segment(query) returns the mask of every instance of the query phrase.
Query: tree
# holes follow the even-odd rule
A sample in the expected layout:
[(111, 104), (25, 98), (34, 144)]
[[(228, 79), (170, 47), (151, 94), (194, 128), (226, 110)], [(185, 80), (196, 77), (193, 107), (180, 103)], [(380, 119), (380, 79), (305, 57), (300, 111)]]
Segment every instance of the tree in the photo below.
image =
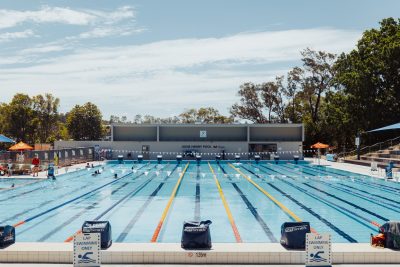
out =
[(340, 55), (335, 65), (336, 76), (335, 80), (348, 98), (347, 104), (349, 111), (352, 115), (352, 122), (354, 125), (353, 137), (357, 131), (368, 130), (390, 124), (399, 122), (400, 105), (400, 19), (388, 18), (381, 21), (379, 29), (373, 29), (365, 31), (362, 37), (358, 42), (356, 48), (349, 53)]
[(34, 143), (35, 141), (35, 129), (37, 125), (38, 121), (35, 116), (32, 99), (26, 94), (16, 94), (13, 98), (9, 104), (2, 104), (3, 125), (3, 130), (5, 134), (7, 134), (17, 140), (23, 140), (27, 142)]
[(48, 142), (51, 135), (54, 137), (58, 130), (58, 116), (59, 118), (58, 109), (60, 101), (57, 97), (56, 99), (52, 94), (45, 94), (44, 96), (40, 95), (34, 96), (32, 99), (33, 105), (33, 109), (35, 113), (35, 119), (37, 120), (36, 129), (36, 134), (40, 143), (44, 143)]
[(263, 108), (264, 106), (260, 99), (258, 93), (258, 89), (256, 85), (252, 83), (244, 83), (242, 86), (241, 84), (238, 94), (240, 97), (240, 103), (235, 103), (231, 108), (230, 112), (232, 116), (237, 117), (243, 119), (249, 120), (255, 123), (266, 123), (267, 121), (266, 117), (263, 114)]
[(92, 103), (88, 102), (82, 106), (76, 105), (67, 115), (67, 126), (69, 134), (74, 140), (99, 140), (102, 136), (103, 132), (102, 123), (102, 116), (100, 111), (96, 105)]
[(297, 82), (301, 88), (303, 100), (307, 101), (311, 120), (313, 124), (318, 123), (321, 103), (323, 96), (333, 88), (333, 81), (334, 75), (333, 66), (336, 55), (322, 51), (315, 51), (308, 48), (301, 52), (303, 64), (302, 75), (301, 79), (298, 79)]
[(296, 98), (298, 90), (301, 90), (300, 84), (302, 84), (300, 82), (303, 78), (304, 70), (298, 67), (294, 67), (287, 75), (287, 85), (284, 90), (283, 92), (286, 97), (287, 97), (290, 104), (287, 107), (287, 111), (289, 119), (292, 123), (296, 123), (301, 122), (301, 118), (297, 112), (297, 104), (299, 101), (298, 102)]
[(184, 112), (179, 115), (180, 119), (181, 119), (182, 123), (195, 123), (197, 119), (197, 110), (193, 108), (191, 109), (185, 110)]

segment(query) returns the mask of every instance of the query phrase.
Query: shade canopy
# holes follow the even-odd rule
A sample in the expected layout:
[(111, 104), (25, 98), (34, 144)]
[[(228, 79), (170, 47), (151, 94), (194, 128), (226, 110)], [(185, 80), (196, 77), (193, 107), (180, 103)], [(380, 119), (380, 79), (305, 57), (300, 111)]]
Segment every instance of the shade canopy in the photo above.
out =
[(11, 139), (1, 134), (0, 135), (0, 143), (14, 143), (14, 140)]
[(400, 123), (398, 123), (390, 125), (380, 128), (369, 131), (367, 132), (375, 132), (379, 131), (392, 130), (400, 129)]
[(311, 146), (311, 148), (323, 149), (324, 148), (329, 148), (329, 145), (318, 142), (317, 143)]
[(19, 143), (9, 148), (10, 151), (20, 151), (29, 150), (33, 150), (33, 147), (32, 147), (27, 144), (23, 142), (19, 142)]

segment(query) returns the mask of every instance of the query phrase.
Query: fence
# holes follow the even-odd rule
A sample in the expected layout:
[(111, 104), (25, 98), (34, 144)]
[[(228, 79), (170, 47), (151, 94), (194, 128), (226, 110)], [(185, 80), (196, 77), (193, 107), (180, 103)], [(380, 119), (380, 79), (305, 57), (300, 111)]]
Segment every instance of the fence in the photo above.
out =
[(41, 162), (42, 168), (47, 168), (49, 163), (57, 163), (58, 160), (58, 166), (68, 166), (89, 161), (96, 159), (95, 151), (93, 147), (87, 147), (85, 148), (67, 148), (55, 150), (38, 150), (18, 152), (10, 151), (6, 151), (0, 152), (0, 164), (3, 165), (9, 163), (11, 163), (17, 166), (26, 165), (30, 166), (34, 157), (37, 155)]

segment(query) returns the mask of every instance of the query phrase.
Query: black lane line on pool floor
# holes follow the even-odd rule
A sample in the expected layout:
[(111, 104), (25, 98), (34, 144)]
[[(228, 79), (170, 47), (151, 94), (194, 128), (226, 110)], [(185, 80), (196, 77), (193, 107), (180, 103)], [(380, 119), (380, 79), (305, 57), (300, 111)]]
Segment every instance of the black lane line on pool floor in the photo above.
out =
[(169, 175), (167, 175), (164, 179), (158, 186), (150, 195), (145, 202), (136, 213), (132, 219), (130, 220), (128, 224), (119, 236), (117, 237), (116, 242), (123, 242), (129, 233), (150, 204), (154, 199), (170, 177), (178, 167), (180, 164), (179, 162), (174, 168)]
[[(41, 237), (37, 242), (43, 242), (45, 241), (53, 235), (80, 217), (88, 211), (98, 206), (101, 202), (102, 201), (110, 197), (119, 191), (126, 186), (132, 182), (126, 182), (126, 183), (122, 185), (118, 188), (112, 191), (111, 194), (100, 199), (83, 209), (82, 210), (66, 220), (66, 221), (49, 232)], [(122, 200), (126, 199), (129, 195), (133, 194), (138, 192), (154, 179), (155, 177), (153, 174), (150, 178), (123, 197)], [(113, 203), (110, 207), (114, 207), (121, 203), (121, 199), (115, 203)], [(141, 174), (134, 177), (134, 180), (136, 180), (140, 177), (146, 173), (142, 172)]]
[[(327, 199), (320, 196), (316, 196), (316, 195), (310, 192), (305, 189), (295, 185), (281, 178), (277, 178), (280, 179), (278, 180), (288, 185), (309, 196), (318, 201), (321, 201), (328, 206), (334, 209), (348, 217), (376, 232), (378, 231), (377, 226), (373, 227), (370, 225), (372, 221), (365, 217), (354, 212)], [(358, 220), (361, 219), (369, 223), (370, 224), (366, 224), (365, 222)], [(262, 172), (271, 175), (264, 170), (261, 170)], [(348, 213), (352, 214), (353, 216), (349, 215)], [(265, 182), (265, 178), (261, 178), (264, 180)], [(358, 219), (354, 217), (355, 216), (358, 217)], [(255, 167), (257, 166), (251, 165)]]
[(194, 221), (198, 221), (200, 220), (200, 166), (197, 166), (196, 183), (195, 200)]
[[(85, 186), (82, 187), (76, 190), (76, 188), (64, 194), (59, 196), (55, 199), (48, 200), (43, 202), (39, 204), (35, 207), (26, 209), (22, 211), (7, 218), (0, 222), (0, 224), (3, 224), (7, 222), (8, 221), (14, 220), (20, 216), (28, 212), (39, 209), (48, 204), (52, 203), (69, 195), (74, 192), (79, 192), (87, 188), (83, 187)], [(73, 177), (76, 178), (77, 178), (84, 175), (89, 174), (87, 173), (77, 176)], [(92, 196), (90, 194), (88, 197), (83, 199), (82, 201), (90, 197)], [(143, 166), (139, 168), (138, 169), (138, 170), (142, 168)], [(93, 194), (96, 194), (96, 192), (93, 192)], [(81, 201), (76, 202), (78, 203), (81, 202)], [(110, 178), (112, 177), (108, 177), (106, 178)], [(41, 189), (43, 189), (42, 186)]]
[[(382, 183), (371, 181), (371, 183), (366, 183), (359, 178), (358, 178), (355, 176), (354, 175), (354, 180), (359, 183), (364, 184), (382, 191), (393, 193), (392, 192), (399, 194), (397, 193), (400, 193), (400, 188), (396, 187), (394, 187), (382, 184)], [(324, 172), (329, 174), (332, 175), (338, 175), (342, 177), (347, 177), (342, 174), (336, 173), (335, 171), (331, 171), (325, 170), (320, 169), (307, 166), (303, 166), (305, 167), (315, 171), (316, 170), (320, 172)], [(363, 175), (362, 174), (363, 177), (370, 178), (369, 176)], [(374, 179), (376, 178), (371, 178)]]
[[(59, 214), (62, 211), (57, 211), (57, 212), (48, 216), (34, 224), (30, 226), (19, 232), (19, 234), (21, 234), (32, 229), (45, 222), (49, 219)], [(89, 199), (94, 195), (98, 193), (99, 192), (95, 191), (90, 194), (76, 202), (75, 205), (79, 204)], [(145, 165), (141, 167), (137, 170), (144, 168), (148, 165)], [(125, 177), (127, 177), (131, 174), (129, 174)], [(135, 177), (134, 180), (136, 179)], [(130, 183), (129, 181), (128, 184)]]
[[(363, 184), (378, 190), (392, 194), (394, 193), (398, 194), (400, 189), (398, 190), (395, 188), (389, 186), (389, 188), (383, 188), (380, 186), (386, 186), (378, 183), (376, 183), (371, 181), (371, 183), (366, 183), (359, 178), (355, 177), (354, 178), (354, 182), (358, 183), (359, 184)], [(323, 170), (321, 170), (307, 166), (306, 167), (299, 167), (299, 170), (300, 168), (302, 172), (311, 171), (316, 171), (321, 173), (322, 175), (322, 172), (326, 173), (330, 176), (332, 176), (336, 175), (339, 177), (343, 177), (341, 180), (349, 181), (346, 178), (345, 180), (346, 176), (340, 175), (334, 172), (327, 171)], [(316, 173), (312, 173), (313, 176), (318, 176), (314, 174)], [(306, 173), (310, 174), (309, 172)]]
[(279, 243), (268, 226), (267, 224), (259, 214), (257, 210), (238, 186), (236, 182), (232, 181), (232, 179), (230, 176), (220, 164), (218, 161), (218, 165), (222, 171), (227, 177), (232, 185), (244, 202), (251, 213), (260, 225), (263, 230), (270, 240), (271, 242), (275, 243)]
[[(269, 182), (267, 184), (273, 188), (287, 198), (315, 217), (323, 223), (333, 230), (338, 234), (347, 240), (352, 243), (358, 243), (358, 241), (349, 235), (333, 224), (323, 217), (317, 213), (315, 212), (310, 208), (280, 189), (276, 186)], [(252, 171), (242, 166), (241, 167), (254, 175), (258, 178), (262, 180), (263, 180), (259, 175)]]
[[(0, 203), (1, 202), (13, 199), (36, 191), (41, 190), (46, 187), (44, 186), (46, 185), (39, 185), (39, 187), (32, 189), (28, 191), (23, 192), (10, 196), (6, 198), (0, 199)], [(70, 179), (72, 179), (77, 178), (82, 176), (88, 173), (84, 173), (82, 174), (81, 174)], [(37, 182), (53, 182), (46, 179), (42, 179), (42, 181)], [(33, 183), (33, 185), (36, 185), (36, 183)], [(21, 188), (23, 188), (22, 186)]]
[[(363, 211), (380, 219), (384, 221), (388, 221), (388, 219), (376, 213), (362, 207), (358, 205), (346, 200), (329, 193), (321, 189), (315, 187), (304, 182), (302, 184), (308, 187), (316, 190), (326, 195), (345, 203), (351, 206)], [(276, 172), (291, 178), (296, 179), (288, 175), (284, 174), (276, 170), (274, 170), (262, 165), (259, 166), (261, 166), (268, 169)]]
[[(319, 180), (310, 180), (316, 183), (321, 183), (326, 185), (334, 189), (359, 198), (370, 202), (395, 212), (400, 212), (399, 208), (400, 208), (399, 206), (391, 203), (387, 203), (379, 199), (375, 199), (374, 197), (368, 196), (363, 195), (353, 190), (349, 189), (345, 186), (346, 188), (339, 187), (334, 184)], [(294, 172), (291, 168), (284, 166), (286, 167), (280, 167), (286, 169), (291, 172), (294, 173)], [(306, 173), (314, 177), (318, 177), (311, 173)], [(395, 202), (397, 201), (392, 201)]]

